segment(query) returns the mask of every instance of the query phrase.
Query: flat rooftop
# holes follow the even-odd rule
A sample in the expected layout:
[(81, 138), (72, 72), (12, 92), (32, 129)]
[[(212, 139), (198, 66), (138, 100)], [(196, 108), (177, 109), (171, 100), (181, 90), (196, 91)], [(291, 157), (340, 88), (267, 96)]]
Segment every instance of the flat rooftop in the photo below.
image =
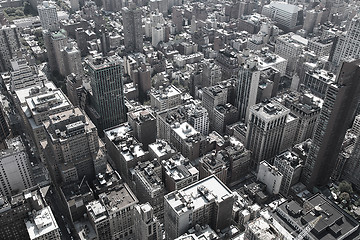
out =
[(170, 193), (164, 197), (168, 201), (170, 205), (175, 211), (179, 215), (192, 209), (196, 210), (196, 209), (200, 208), (214, 200), (220, 203), (223, 199), (234, 196), (231, 190), (216, 177), (212, 175), (197, 182), (180, 190)]
[(260, 115), (262, 119), (268, 120), (272, 119), (276, 116), (280, 116), (288, 114), (290, 111), (290, 110), (278, 102), (276, 101), (267, 101), (269, 102), (264, 102), (254, 105), (250, 107), (251, 112), (255, 113), (256, 115)]
[(50, 207), (51, 206), (48, 206), (36, 212), (35, 215), (32, 220), (25, 222), (30, 239), (36, 239), (57, 229), (58, 229), (58, 226)]
[(134, 194), (133, 193), (127, 185), (128, 184), (122, 184), (120, 185), (109, 192), (100, 194), (99, 197), (102, 201), (107, 211), (111, 214), (132, 205), (136, 204), (138, 201)]
[(182, 139), (186, 139), (190, 137), (199, 133), (199, 132), (194, 129), (189, 123), (185, 122), (180, 124), (179, 123), (175, 123), (173, 127), (173, 131)]
[[(293, 200), (285, 202), (279, 205), (273, 215), (286, 230), (293, 233), (296, 237), (299, 233), (295, 231), (294, 225), (297, 224), (302, 230), (310, 222), (317, 218), (318, 216), (322, 216), (309, 234), (314, 239), (327, 240), (344, 239), (353, 239), (352, 234), (360, 227), (358, 222), (328, 199), (323, 194), (316, 194), (306, 200), (308, 207), (306, 208)], [(291, 219), (291, 222), (287, 219)]]

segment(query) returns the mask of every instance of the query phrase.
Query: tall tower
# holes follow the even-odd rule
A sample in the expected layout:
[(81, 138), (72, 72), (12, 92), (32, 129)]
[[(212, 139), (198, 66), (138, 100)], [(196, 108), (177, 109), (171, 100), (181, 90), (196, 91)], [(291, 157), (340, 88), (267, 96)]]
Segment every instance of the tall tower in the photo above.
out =
[(52, 4), (53, 3), (47, 1), (43, 1), (42, 4), (37, 6), (37, 9), (39, 14), (40, 20), (43, 30), (45, 30), (54, 31), (59, 29), (59, 22), (56, 7), (56, 5)]
[(250, 113), (247, 130), (246, 139), (246, 148), (252, 151), (253, 154), (252, 159), (252, 166), (258, 168), (260, 162), (264, 160), (270, 160), (278, 154), (280, 149), (281, 144), (285, 127), (290, 110), (285, 107), (279, 103), (275, 101), (270, 101), (267, 103), (261, 103), (254, 105), (250, 109)]
[(101, 133), (105, 129), (119, 124), (126, 121), (126, 112), (124, 98), (122, 72), (122, 61), (120, 57), (116, 56), (110, 56), (112, 57), (102, 58), (101, 57), (90, 59), (87, 62), (89, 69), (92, 91), (93, 95), (91, 100), (91, 104), (99, 117), (99, 121), (97, 121), (97, 127)]
[(336, 43), (335, 49), (331, 60), (337, 67), (339, 65), (341, 61), (349, 57), (355, 57), (360, 54), (360, 37), (359, 39), (360, 31), (360, 14), (359, 14), (351, 20), (350, 24), (347, 30), (346, 34), (341, 35)]
[(235, 104), (238, 109), (240, 120), (248, 121), (249, 113), (249, 109), (251, 106), (256, 104), (257, 93), (259, 82), (260, 76), (260, 72), (257, 68), (256, 63), (253, 59), (249, 59), (245, 64), (241, 66), (239, 72), (238, 76), (237, 89), (236, 100)]
[(303, 172), (302, 181), (309, 187), (326, 185), (336, 165), (337, 160), (346, 131), (351, 124), (351, 121), (360, 98), (360, 60), (354, 60), (350, 62), (344, 62), (339, 72), (335, 83), (330, 85), (326, 93), (325, 98), (315, 130), (313, 137), (312, 143), (306, 163)]
[(135, 51), (138, 52), (142, 52), (143, 50), (143, 40), (142, 23), (142, 19), (141, 10), (132, 6), (128, 6), (130, 7), (124, 7), (122, 10), (123, 23), (124, 31), (124, 38), (125, 50), (129, 52)]

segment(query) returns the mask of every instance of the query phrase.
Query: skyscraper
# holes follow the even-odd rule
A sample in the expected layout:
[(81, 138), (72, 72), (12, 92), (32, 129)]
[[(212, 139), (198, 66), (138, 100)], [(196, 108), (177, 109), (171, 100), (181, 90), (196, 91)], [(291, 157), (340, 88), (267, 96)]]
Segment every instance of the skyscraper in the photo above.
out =
[(124, 33), (124, 38), (125, 50), (129, 52), (133, 51), (142, 52), (143, 46), (142, 20), (141, 11), (140, 9), (134, 7), (134, 6), (130, 6), (128, 7), (124, 7), (122, 10), (123, 23)]
[(58, 181), (67, 182), (80, 180), (86, 175), (87, 180), (92, 179), (97, 173), (94, 166), (103, 159), (98, 158), (99, 146), (99, 141), (96, 127), (84, 113), (78, 108), (73, 108), (75, 109), (60, 112), (49, 116), (49, 120), (44, 123), (47, 133), (48, 163), (51, 167), (50, 171), (53, 171)]
[(259, 82), (260, 76), (260, 72), (257, 68), (255, 60), (250, 59), (243, 65), (242, 65), (239, 71), (238, 77), (236, 101), (235, 103), (238, 109), (239, 113), (240, 120), (244, 120), (247, 122), (249, 115), (249, 109), (252, 105), (256, 104), (257, 93)]
[(52, 3), (47, 1), (43, 1), (42, 4), (37, 6), (37, 9), (39, 14), (40, 20), (43, 30), (47, 30), (51, 31), (58, 30), (59, 28), (59, 22), (57, 14), (56, 5), (55, 5)]
[(92, 92), (91, 104), (96, 113), (95, 115), (99, 116), (98, 121), (95, 121), (100, 132), (105, 129), (119, 124), (126, 121), (126, 112), (124, 100), (122, 66), (122, 61), (120, 57), (116, 56), (110, 56), (112, 57), (103, 58), (99, 57), (88, 59), (87, 62), (89, 70)]
[(349, 57), (355, 57), (360, 54), (360, 40), (359, 36), (360, 32), (360, 15), (358, 15), (352, 19), (348, 28), (346, 32), (339, 36), (332, 56), (330, 56), (330, 60), (337, 66), (339, 65), (341, 61)]
[(1, 181), (0, 188), (0, 195), (7, 196), (11, 196), (34, 185), (33, 177), (30, 168), (30, 164), (29, 159), (24, 146), (22, 142), (20, 137), (7, 140), (7, 149), (0, 151), (0, 163), (1, 167), (0, 172), (0, 177)]
[(308, 187), (319, 186), (327, 184), (332, 173), (335, 167), (338, 156), (346, 131), (351, 124), (352, 118), (360, 98), (360, 60), (354, 60), (350, 62), (344, 62), (337, 76), (337, 78), (334, 84), (330, 85), (326, 93), (325, 98), (315, 130), (312, 143), (302, 176), (304, 182)]
[(9, 25), (11, 26), (2, 26), (0, 29), (0, 43), (1, 41), (0, 48), (0, 71), (2, 72), (10, 70), (11, 66), (10, 60), (14, 58), (15, 57), (17, 52), (21, 47), (19, 32), (18, 28), (14, 25)]
[(252, 166), (257, 168), (261, 160), (269, 160), (274, 157), (278, 154), (284, 134), (284, 130), (290, 110), (285, 107), (279, 103), (275, 101), (270, 101), (266, 103), (260, 103), (250, 107), (250, 113), (246, 137), (246, 148), (253, 152), (252, 161)]

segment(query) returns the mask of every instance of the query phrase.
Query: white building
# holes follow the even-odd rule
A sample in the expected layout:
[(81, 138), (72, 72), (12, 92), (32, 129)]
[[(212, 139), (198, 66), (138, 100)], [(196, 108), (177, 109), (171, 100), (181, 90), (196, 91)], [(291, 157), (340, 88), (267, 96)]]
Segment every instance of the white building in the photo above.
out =
[(61, 240), (60, 230), (50, 207), (51, 206), (48, 206), (38, 211), (37, 211), (30, 217), (31, 219), (25, 223), (30, 239), (31, 240), (46, 240), (50, 239), (55, 240)]
[(278, 169), (267, 162), (266, 161), (262, 161), (259, 166), (259, 168), (257, 176), (257, 180), (265, 184), (266, 184), (266, 189), (268, 193), (273, 194), (278, 194), (280, 190), (281, 184), (283, 177), (282, 173), (280, 173)]
[(303, 53), (303, 49), (307, 46), (308, 42), (305, 38), (305, 40), (298, 35), (291, 33), (283, 35), (282, 35), (277, 38), (275, 48), (275, 54), (276, 54), (288, 60), (286, 71), (286, 75), (292, 76), (297, 68), (298, 68), (297, 64), (299, 59), (299, 56)]
[(151, 107), (156, 109), (160, 111), (174, 107), (181, 104), (181, 92), (179, 89), (172, 85), (171, 85), (164, 89), (154, 90), (153, 89), (150, 93)]
[(24, 88), (35, 85), (41, 82), (41, 80), (33, 70), (28, 64), (26, 60), (27, 59), (17, 59), (11, 61), (11, 65), (12, 71), (10, 72), (11, 80), (10, 88), (13, 93), (16, 89)]
[(274, 165), (283, 176), (283, 177), (280, 189), (280, 193), (284, 194), (285, 196), (288, 194), (290, 187), (297, 183), (300, 179), (302, 167), (302, 161), (299, 156), (295, 153), (290, 151), (287, 151), (275, 157), (274, 164)]
[(57, 13), (56, 6), (53, 2), (45, 1), (44, 0), (40, 6), (39, 4), (37, 8), (39, 15), (40, 19), (43, 30), (48, 30), (53, 31), (58, 29), (59, 27), (59, 21)]
[(160, 222), (154, 215), (152, 206), (148, 203), (147, 203), (135, 206), (135, 238), (141, 240), (145, 239), (158, 240), (162, 239), (162, 234), (160, 226)]
[(301, 9), (299, 6), (294, 5), (279, 1), (273, 1), (269, 4), (264, 6), (262, 10), (262, 14), (270, 18), (275, 21), (280, 25), (289, 29), (291, 29), (298, 25), (298, 14)]
[(0, 187), (0, 194), (4, 196), (10, 196), (23, 190), (30, 188), (34, 184), (29, 159), (24, 146), (22, 142), (20, 137), (7, 140), (7, 145), (8, 149), (2, 150), (0, 153), (0, 178), (1, 182)]
[(153, 27), (152, 28), (152, 46), (156, 47), (157, 46), (159, 42), (163, 42), (165, 39), (165, 28), (159, 24), (157, 26)]
[(352, 19), (348, 28), (347, 27), (347, 31), (342, 34), (339, 38), (336, 44), (335, 50), (333, 56), (332, 61), (335, 65), (339, 65), (345, 58), (358, 56), (360, 53), (360, 37), (359, 39), (360, 31), (360, 15), (358, 14), (357, 16)]
[(210, 176), (182, 189), (170, 193), (164, 197), (164, 224), (166, 235), (166, 239), (174, 239), (185, 233), (196, 224), (203, 225), (208, 224), (213, 229), (223, 229), (230, 226), (232, 217), (232, 210), (234, 202), (234, 194), (229, 190), (227, 186), (214, 176)]

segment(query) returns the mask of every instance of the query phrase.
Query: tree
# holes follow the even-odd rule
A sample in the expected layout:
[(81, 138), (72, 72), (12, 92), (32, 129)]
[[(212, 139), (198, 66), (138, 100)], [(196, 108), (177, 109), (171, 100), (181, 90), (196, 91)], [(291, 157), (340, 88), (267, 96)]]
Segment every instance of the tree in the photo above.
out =
[(24, 12), (22, 10), (18, 9), (15, 11), (15, 15), (18, 16), (24, 16)]
[(352, 186), (351, 183), (350, 183), (346, 181), (342, 181), (339, 185), (338, 189), (340, 193), (344, 193), (345, 192), (349, 194), (352, 194), (353, 192)]
[(350, 200), (350, 196), (349, 193), (346, 192), (342, 192), (339, 197), (341, 201), (345, 201), (344, 200), (348, 202)]

